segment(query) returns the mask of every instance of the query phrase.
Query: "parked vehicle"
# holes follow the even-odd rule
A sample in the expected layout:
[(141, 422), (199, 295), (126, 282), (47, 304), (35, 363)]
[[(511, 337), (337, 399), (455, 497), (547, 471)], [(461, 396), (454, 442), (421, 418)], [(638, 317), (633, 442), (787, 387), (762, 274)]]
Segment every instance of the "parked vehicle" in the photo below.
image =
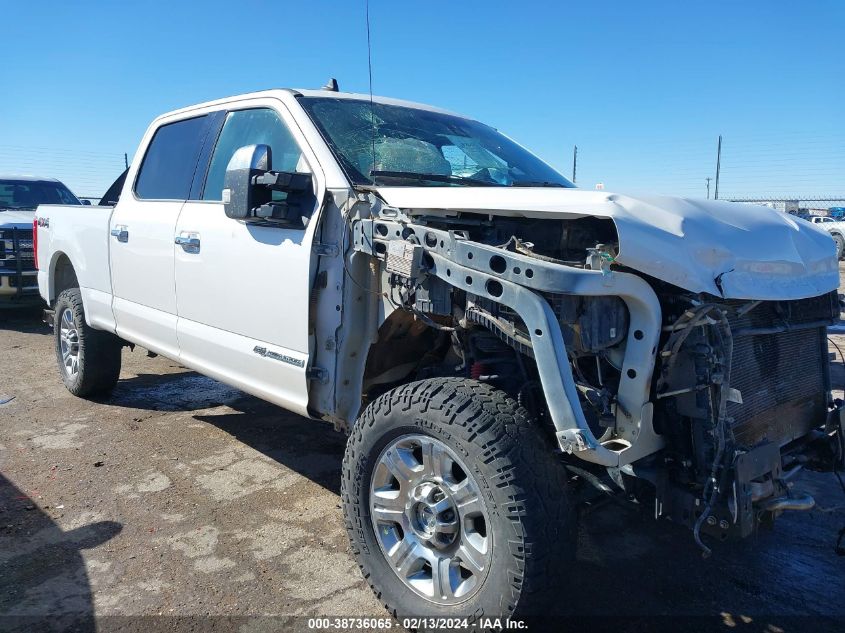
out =
[(451, 617), (518, 616), (559, 606), (575, 545), (575, 508), (586, 499), (619, 495), (690, 529), (696, 540), (746, 536), (784, 511), (810, 509), (813, 498), (785, 483), (801, 466), (829, 467), (842, 458), (843, 408), (831, 399), (825, 327), (838, 317), (838, 270), (833, 242), (823, 231), (762, 206), (579, 190), (544, 162), (491, 127), (426, 105), (323, 90), (271, 90), (198, 105), (162, 115), (148, 127), (114, 207), (40, 206), (37, 213), (39, 289), (50, 306), (61, 380), (78, 397), (107, 393), (117, 382), (123, 344), (133, 343), (305, 416), (326, 421), (349, 434), (342, 475), (342, 501), (351, 547), (368, 582), (393, 615)]
[(40, 204), (53, 204), (76, 205), (81, 204), (65, 185), (54, 179), (25, 176), (0, 176), (0, 308), (41, 304), (41, 299), (38, 292), (33, 243), (33, 225), (36, 207)]
[(829, 232), (835, 243), (837, 259), (842, 260), (845, 255), (845, 221), (825, 216), (810, 216), (809, 221)]

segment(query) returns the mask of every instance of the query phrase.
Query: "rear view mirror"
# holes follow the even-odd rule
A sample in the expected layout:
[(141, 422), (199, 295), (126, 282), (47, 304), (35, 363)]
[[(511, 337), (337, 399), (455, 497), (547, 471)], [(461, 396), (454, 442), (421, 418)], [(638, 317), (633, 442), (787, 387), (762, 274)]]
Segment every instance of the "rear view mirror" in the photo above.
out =
[[(311, 175), (307, 173), (291, 172), (272, 172), (272, 150), (266, 144), (243, 146), (235, 152), (229, 162), (226, 170), (222, 195), (226, 215), (230, 218), (293, 228), (304, 228), (313, 209), (314, 200)], [(274, 196), (274, 192), (283, 192), (285, 196)]]

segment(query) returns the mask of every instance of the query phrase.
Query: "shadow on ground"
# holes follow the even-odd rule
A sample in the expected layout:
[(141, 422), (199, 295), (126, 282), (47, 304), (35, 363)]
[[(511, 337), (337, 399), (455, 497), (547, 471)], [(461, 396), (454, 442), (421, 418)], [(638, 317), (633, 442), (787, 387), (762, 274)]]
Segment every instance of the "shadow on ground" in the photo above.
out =
[(81, 550), (95, 547), (111, 539), (121, 531), (121, 524), (109, 521), (91, 523), (65, 532), (31, 499), (4, 476), (0, 474), (0, 629), (7, 631), (57, 630), (95, 631), (93, 596)]
[(51, 335), (52, 331), (49, 326), (42, 322), (42, 315), (44, 307), (36, 306), (37, 307), (16, 308), (0, 307), (0, 329), (13, 330), (25, 333), (30, 333), (47, 335)]

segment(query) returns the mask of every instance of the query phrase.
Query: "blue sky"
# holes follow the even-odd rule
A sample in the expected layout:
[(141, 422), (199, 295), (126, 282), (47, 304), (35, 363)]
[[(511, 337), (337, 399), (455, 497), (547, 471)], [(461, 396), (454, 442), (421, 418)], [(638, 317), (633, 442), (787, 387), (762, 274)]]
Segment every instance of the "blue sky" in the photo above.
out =
[[(406, 2), (371, 0), (374, 92), (438, 105), (493, 124), (570, 176), (573, 144), (579, 145), (578, 185), (591, 188), (600, 181), (609, 190), (705, 196), (705, 177), (714, 176), (717, 135), (724, 135), (722, 195), (845, 194), (845, 3), (840, 0), (708, 2), (677, 1), (505, 2), (444, 1)], [(333, 75), (348, 92), (368, 90), (364, 1), (258, 2), (23, 2), (2, 0), (3, 36), (0, 40), (0, 171), (58, 175), (81, 195), (98, 195), (120, 170), (125, 151), (131, 158), (148, 122), (161, 112), (217, 97), (271, 87), (318, 87)]]

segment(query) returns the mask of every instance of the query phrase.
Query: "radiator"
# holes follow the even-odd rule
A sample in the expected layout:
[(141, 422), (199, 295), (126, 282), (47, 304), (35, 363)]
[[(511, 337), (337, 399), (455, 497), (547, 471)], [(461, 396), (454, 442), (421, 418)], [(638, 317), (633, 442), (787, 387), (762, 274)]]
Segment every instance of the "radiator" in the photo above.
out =
[[(767, 302), (758, 306), (742, 317), (732, 319), (731, 326), (734, 333), (734, 344), (730, 386), (740, 391), (742, 403), (728, 402), (727, 413), (733, 420), (733, 433), (739, 445), (753, 446), (769, 440), (782, 446), (804, 435), (824, 422), (827, 409), (829, 382), (826, 327), (818, 323), (832, 321), (838, 314), (838, 302), (835, 292), (828, 295), (797, 301)], [(785, 331), (772, 331), (785, 327), (792, 328)]]

